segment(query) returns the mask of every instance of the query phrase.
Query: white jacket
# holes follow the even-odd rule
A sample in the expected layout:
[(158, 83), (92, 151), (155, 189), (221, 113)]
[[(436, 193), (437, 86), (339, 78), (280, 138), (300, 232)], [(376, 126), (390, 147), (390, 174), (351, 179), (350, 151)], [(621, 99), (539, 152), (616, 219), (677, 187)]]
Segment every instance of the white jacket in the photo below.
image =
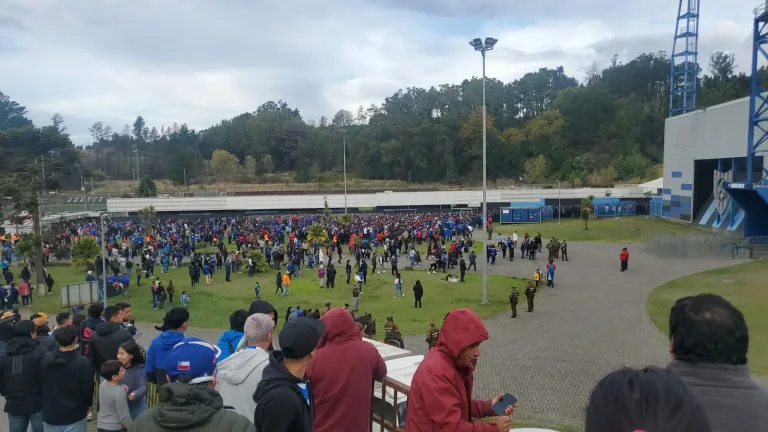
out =
[(269, 354), (260, 348), (254, 348), (236, 352), (217, 365), (218, 371), (216, 389), (221, 395), (225, 405), (233, 407), (234, 411), (253, 422), (256, 403), (253, 399), (253, 394), (262, 377), (263, 371), (269, 362)]

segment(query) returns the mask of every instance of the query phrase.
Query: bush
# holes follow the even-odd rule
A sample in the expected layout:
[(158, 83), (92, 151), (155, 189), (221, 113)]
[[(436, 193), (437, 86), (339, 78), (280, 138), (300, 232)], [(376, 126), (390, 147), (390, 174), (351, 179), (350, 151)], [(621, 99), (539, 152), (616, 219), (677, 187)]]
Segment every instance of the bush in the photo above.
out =
[(266, 259), (264, 255), (261, 251), (254, 250), (247, 252), (247, 257), (253, 259), (255, 264), (256, 272), (266, 272), (269, 268)]
[(53, 251), (53, 256), (59, 261), (61, 261), (67, 258), (68, 254), (68, 250), (64, 247), (60, 247)]

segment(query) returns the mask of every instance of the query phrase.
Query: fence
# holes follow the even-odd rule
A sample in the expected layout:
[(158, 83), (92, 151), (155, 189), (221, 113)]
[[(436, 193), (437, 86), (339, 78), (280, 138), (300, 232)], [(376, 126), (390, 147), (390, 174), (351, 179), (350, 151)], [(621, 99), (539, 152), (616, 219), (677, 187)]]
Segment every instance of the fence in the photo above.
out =
[(633, 216), (637, 214), (637, 205), (636, 201), (622, 201), (617, 203), (605, 204), (601, 204), (595, 203), (595, 214), (600, 217), (604, 217)]
[(648, 252), (660, 257), (689, 258), (720, 257), (725, 258), (748, 258), (750, 253), (750, 245), (749, 240), (740, 235), (733, 233), (724, 232), (720, 233), (678, 234), (658, 234), (645, 236), (645, 242)]

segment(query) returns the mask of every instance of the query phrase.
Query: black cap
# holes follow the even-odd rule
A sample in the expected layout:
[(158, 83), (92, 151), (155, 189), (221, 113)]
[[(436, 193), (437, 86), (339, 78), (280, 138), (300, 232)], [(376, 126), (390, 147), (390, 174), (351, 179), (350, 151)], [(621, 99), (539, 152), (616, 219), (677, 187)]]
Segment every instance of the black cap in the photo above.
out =
[(182, 307), (175, 307), (168, 311), (163, 319), (163, 324), (161, 328), (162, 331), (165, 331), (173, 329), (178, 329), (185, 323), (189, 320), (190, 315), (187, 309)]
[(319, 320), (303, 317), (299, 317), (289, 321), (280, 332), (279, 337), (279, 343), (284, 357), (292, 359), (300, 359), (305, 357), (314, 351), (324, 332), (326, 327), (325, 323)]
[(17, 323), (14, 328), (14, 335), (19, 336), (30, 336), (35, 330), (36, 326), (32, 320), (22, 320)]

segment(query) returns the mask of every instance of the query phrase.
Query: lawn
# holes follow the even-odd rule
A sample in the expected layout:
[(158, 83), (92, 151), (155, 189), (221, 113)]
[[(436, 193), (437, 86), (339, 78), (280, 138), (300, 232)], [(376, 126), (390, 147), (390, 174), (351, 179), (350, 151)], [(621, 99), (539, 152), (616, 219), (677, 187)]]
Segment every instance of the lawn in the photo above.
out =
[[(522, 289), (524, 281), (510, 277), (488, 276), (488, 296), (490, 305), (484, 306), (480, 305), (482, 294), (482, 275), (467, 273), (466, 283), (450, 283), (440, 279), (442, 274), (427, 274), (424, 269), (410, 271), (400, 270), (405, 282), (403, 288), (404, 298), (393, 298), (393, 278), (389, 272), (369, 276), (360, 301), (360, 312), (371, 312), (379, 324), (378, 338), (383, 338), (383, 324), (387, 315), (393, 315), (404, 335), (418, 335), (426, 332), (430, 321), (441, 322), (445, 314), (452, 309), (471, 306), (482, 318), (488, 318), (508, 309), (508, 293), (514, 284)], [(335, 306), (352, 303), (352, 285), (347, 285), (342, 267), (337, 277), (336, 289), (320, 289), (315, 270), (302, 269), (302, 275), (293, 279), (289, 297), (280, 297), (275, 294), (275, 270), (258, 274), (251, 279), (245, 274), (232, 273), (232, 283), (226, 283), (223, 270), (216, 272), (211, 286), (190, 287), (187, 267), (172, 269), (165, 275), (156, 274), (167, 287), (169, 280), (173, 280), (176, 288), (176, 305), (182, 290), (186, 290), (190, 298), (191, 326), (200, 328), (227, 329), (229, 316), (235, 309), (247, 309), (254, 298), (253, 286), (257, 280), (262, 288), (261, 297), (275, 305), (282, 320), (288, 307), (319, 308), (328, 300)], [(56, 282), (53, 295), (40, 298), (35, 295), (32, 310), (54, 314), (61, 311), (58, 289), (60, 285), (83, 281), (85, 274), (84, 268), (65, 265), (48, 267)], [(134, 279), (129, 290), (134, 319), (139, 322), (160, 323), (164, 313), (151, 308), (151, 295), (148, 282), (143, 279), (141, 287), (136, 287)], [(424, 288), (423, 310), (415, 310), (413, 306), (412, 286), (418, 278)], [(110, 303), (122, 301), (121, 297), (112, 297)]]
[(768, 315), (765, 311), (768, 307), (768, 292), (765, 288), (765, 282), (768, 278), (768, 260), (749, 263), (705, 272), (681, 278), (657, 287), (650, 295), (647, 302), (647, 309), (649, 316), (656, 327), (667, 334), (670, 307), (681, 297), (702, 293), (711, 293), (721, 295), (736, 306), (745, 316), (750, 332), (749, 366), (753, 374), (768, 376), (768, 344), (757, 342), (764, 341), (768, 332)]
[(584, 241), (614, 243), (635, 243), (642, 242), (645, 235), (694, 232), (698, 230), (696, 226), (672, 222), (659, 217), (633, 216), (614, 218), (605, 217), (589, 221), (589, 230), (584, 230), (584, 221), (580, 219), (562, 219), (560, 224), (556, 221), (533, 224), (506, 224), (494, 223), (494, 240), (498, 232), (505, 236), (511, 235), (515, 230), (522, 237), (526, 232), (533, 236), (539, 231), (545, 239), (552, 238), (564, 239), (570, 241)]

